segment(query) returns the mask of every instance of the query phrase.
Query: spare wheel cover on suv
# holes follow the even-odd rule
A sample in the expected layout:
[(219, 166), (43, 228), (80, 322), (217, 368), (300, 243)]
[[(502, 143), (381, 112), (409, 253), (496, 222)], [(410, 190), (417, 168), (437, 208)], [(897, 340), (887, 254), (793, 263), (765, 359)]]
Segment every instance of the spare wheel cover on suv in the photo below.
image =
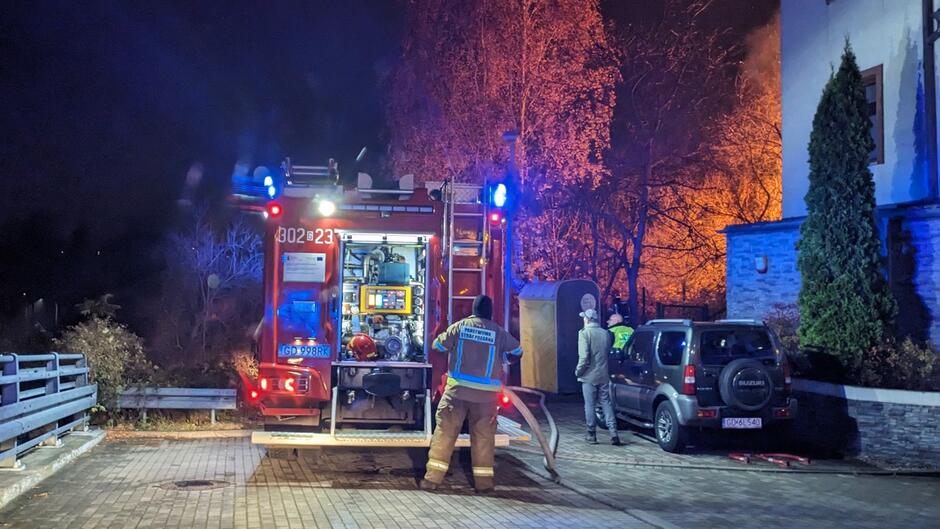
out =
[(770, 402), (773, 392), (773, 382), (766, 368), (761, 362), (751, 359), (738, 359), (727, 364), (720, 374), (719, 383), (720, 394), (726, 404), (747, 411), (753, 411), (761, 409)]

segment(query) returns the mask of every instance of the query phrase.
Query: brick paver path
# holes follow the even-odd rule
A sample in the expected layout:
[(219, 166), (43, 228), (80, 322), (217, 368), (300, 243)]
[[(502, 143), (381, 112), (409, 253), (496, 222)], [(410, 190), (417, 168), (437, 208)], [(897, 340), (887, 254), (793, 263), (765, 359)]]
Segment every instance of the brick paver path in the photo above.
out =
[[(577, 528), (722, 527), (856, 529), (891, 527), (940, 528), (940, 478), (738, 471), (716, 450), (673, 457), (642, 437), (630, 434), (633, 444), (626, 447), (584, 446), (576, 405), (557, 404), (564, 437), (558, 460), (563, 484), (557, 485), (535, 474), (542, 463), (534, 446), (500, 450), (496, 465), (498, 492), (493, 496), (476, 496), (468, 484), (469, 463), (463, 451), (442, 491), (433, 495), (415, 489), (425, 458), (424, 451), (330, 449), (305, 451), (295, 460), (273, 459), (245, 439), (173, 440), (133, 439), (107, 441), (1, 511), (0, 528), (326, 528)], [(177, 491), (173, 481), (208, 480), (213, 487)], [(853, 469), (852, 465), (835, 462), (831, 468)], [(703, 462), (716, 465), (718, 469), (694, 468)]]

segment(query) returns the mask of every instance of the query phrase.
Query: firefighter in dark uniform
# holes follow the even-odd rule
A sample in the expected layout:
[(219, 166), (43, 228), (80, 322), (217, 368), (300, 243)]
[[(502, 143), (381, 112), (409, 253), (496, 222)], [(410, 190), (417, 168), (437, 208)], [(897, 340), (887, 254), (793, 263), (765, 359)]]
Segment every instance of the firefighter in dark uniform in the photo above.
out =
[(492, 321), (492, 300), (486, 296), (477, 296), (473, 302), (473, 315), (455, 323), (433, 341), (433, 347), (439, 352), (449, 352), (449, 368), (445, 390), (437, 408), (436, 425), (431, 442), (426, 474), (420, 485), (423, 490), (435, 490), (443, 480), (448, 469), (456, 441), (465, 419), (469, 421), (471, 444), (472, 470), (475, 489), (479, 492), (488, 492), (494, 489), (494, 454), (498, 397), (502, 387), (502, 363), (522, 354), (521, 346), (515, 338)]

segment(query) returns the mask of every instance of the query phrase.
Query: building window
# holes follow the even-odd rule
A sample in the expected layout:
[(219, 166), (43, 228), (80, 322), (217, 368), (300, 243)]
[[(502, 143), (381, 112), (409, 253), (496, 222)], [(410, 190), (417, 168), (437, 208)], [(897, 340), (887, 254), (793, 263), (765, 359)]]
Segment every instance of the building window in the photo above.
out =
[(883, 69), (881, 64), (872, 68), (862, 71), (862, 75), (869, 115), (872, 123), (871, 133), (875, 146), (870, 155), (870, 164), (884, 164), (884, 135), (883, 112)]

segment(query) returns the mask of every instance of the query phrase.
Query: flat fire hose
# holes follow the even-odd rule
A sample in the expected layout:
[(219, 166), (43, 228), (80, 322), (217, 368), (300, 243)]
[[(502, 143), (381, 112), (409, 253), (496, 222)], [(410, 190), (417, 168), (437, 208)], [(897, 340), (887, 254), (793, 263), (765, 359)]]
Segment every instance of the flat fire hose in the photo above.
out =
[[(559, 434), (554, 419), (545, 405), (545, 396), (543, 392), (521, 387), (512, 386), (504, 388), (504, 393), (509, 396), (510, 400), (526, 421), (539, 443), (544, 453), (543, 465), (557, 483), (561, 480), (556, 468), (555, 457), (559, 440)], [(539, 405), (546, 417), (550, 429), (549, 440), (545, 439), (537, 420), (528, 407), (518, 396), (517, 392), (535, 395), (539, 397)]]

